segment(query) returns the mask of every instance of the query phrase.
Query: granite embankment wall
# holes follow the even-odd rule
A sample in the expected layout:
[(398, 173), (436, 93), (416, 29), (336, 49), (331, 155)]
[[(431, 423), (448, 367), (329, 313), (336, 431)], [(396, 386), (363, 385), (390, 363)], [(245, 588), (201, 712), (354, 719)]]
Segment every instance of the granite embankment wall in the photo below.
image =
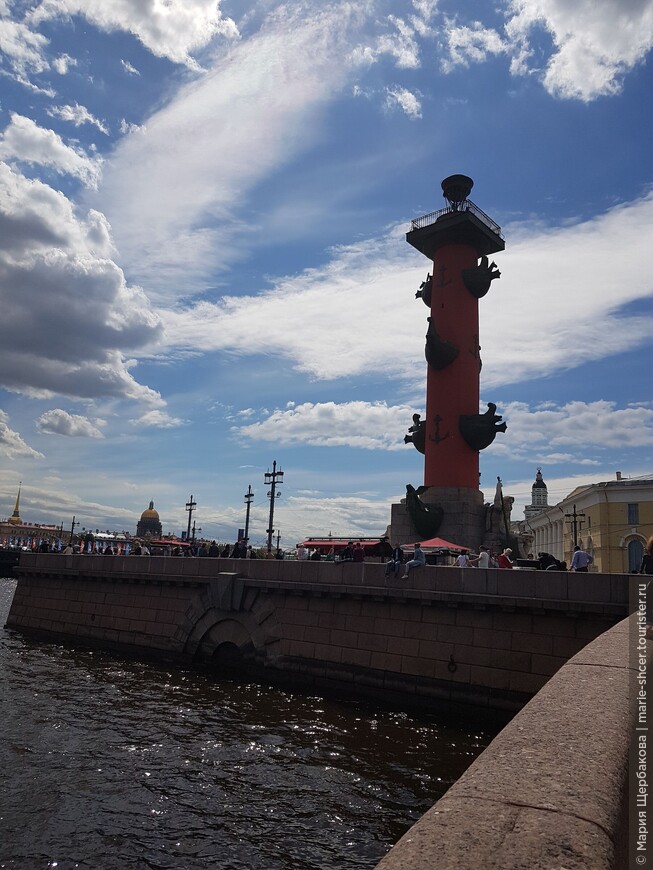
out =
[(383, 565), (229, 560), (204, 558), (71, 556), (26, 553), (18, 569), (18, 584), (7, 622), (8, 627), (125, 649), (191, 660), (211, 660), (217, 668), (237, 665), (253, 675), (264, 671), (266, 679), (289, 677), (297, 685), (308, 683), (390, 698), (424, 706), (470, 704), (508, 713), (520, 709), (572, 655), (627, 614), (628, 576), (424, 567), (411, 573), (409, 582), (385, 576)]
[(637, 632), (634, 616), (619, 623), (572, 658), (512, 720), (437, 803), (403, 837), (380, 863), (377, 870), (550, 870), (557, 867), (567, 870), (620, 870), (627, 867), (628, 783), (628, 759), (638, 706), (629, 699), (629, 686), (636, 672), (629, 662), (628, 632)]

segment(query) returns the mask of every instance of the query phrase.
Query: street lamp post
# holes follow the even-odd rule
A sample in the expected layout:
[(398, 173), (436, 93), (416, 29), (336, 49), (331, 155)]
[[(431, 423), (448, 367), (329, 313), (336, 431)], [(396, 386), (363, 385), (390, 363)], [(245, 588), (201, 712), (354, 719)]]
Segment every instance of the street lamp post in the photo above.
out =
[(249, 539), (249, 533), (250, 511), (251, 505), (253, 498), (254, 493), (252, 492), (251, 485), (248, 485), (248, 490), (245, 494), (244, 499), (246, 506), (246, 516), (244, 532), (244, 536), (245, 544), (247, 544)]
[(196, 529), (196, 525), (194, 520), (193, 522), (192, 531), (192, 542), (193, 546), (195, 544), (196, 536), (196, 531), (200, 533), (202, 532), (202, 531), (201, 527)]
[(276, 487), (283, 483), (283, 471), (277, 469), (276, 459), (274, 460), (272, 472), (267, 471), (264, 476), (264, 484), (271, 487), (268, 496), (270, 499), (269, 525), (267, 531), (267, 552), (271, 554), (272, 548), (272, 538), (274, 531), (274, 509), (275, 499), (282, 494), (277, 491)]
[(72, 547), (74, 531), (75, 527), (80, 525), (80, 521), (76, 522), (75, 514), (72, 519), (71, 529), (70, 534), (70, 544)]
[(192, 514), (198, 504), (193, 500), (193, 496), (191, 494), (189, 502), (187, 502), (185, 508), (188, 513), (188, 520), (186, 540), (189, 541), (191, 532), (191, 522)]

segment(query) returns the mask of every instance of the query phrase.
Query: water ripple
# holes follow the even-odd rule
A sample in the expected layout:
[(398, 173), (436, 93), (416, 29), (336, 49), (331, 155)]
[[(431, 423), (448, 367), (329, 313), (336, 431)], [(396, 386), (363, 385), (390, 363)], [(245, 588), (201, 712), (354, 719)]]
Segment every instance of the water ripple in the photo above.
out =
[[(390, 846), (456, 779), (491, 738), (486, 732), (455, 729), (430, 718), (294, 694), (263, 686), (215, 680), (199, 672), (134, 661), (97, 650), (79, 650), (57, 643), (38, 643), (6, 629), (0, 633), (0, 700), (3, 713), (0, 762), (5, 773), (0, 814), (0, 868), (33, 870), (85, 868), (174, 870), (213, 867), (235, 870), (370, 870)], [(0, 624), (4, 624), (14, 587), (13, 581), (0, 580)]]

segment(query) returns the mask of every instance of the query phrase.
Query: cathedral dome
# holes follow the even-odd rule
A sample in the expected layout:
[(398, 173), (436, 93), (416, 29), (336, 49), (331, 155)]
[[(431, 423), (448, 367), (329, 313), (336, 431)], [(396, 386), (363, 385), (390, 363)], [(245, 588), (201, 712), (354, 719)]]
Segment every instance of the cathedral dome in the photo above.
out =
[(150, 501), (148, 509), (143, 512), (141, 516), (141, 520), (159, 520), (159, 513), (154, 509), (154, 505), (153, 501)]
[(149, 506), (142, 514), (140, 520), (137, 525), (136, 533), (137, 537), (160, 537), (162, 533), (162, 525), (160, 521), (159, 513), (155, 510), (153, 501), (150, 501)]

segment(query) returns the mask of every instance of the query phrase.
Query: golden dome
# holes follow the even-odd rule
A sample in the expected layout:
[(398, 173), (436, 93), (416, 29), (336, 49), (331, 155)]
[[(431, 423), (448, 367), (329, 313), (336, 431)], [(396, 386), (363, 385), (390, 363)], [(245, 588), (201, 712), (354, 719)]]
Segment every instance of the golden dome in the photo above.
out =
[(141, 516), (141, 521), (146, 520), (159, 520), (159, 513), (154, 509), (154, 505), (153, 501), (150, 501), (149, 508), (144, 511)]

